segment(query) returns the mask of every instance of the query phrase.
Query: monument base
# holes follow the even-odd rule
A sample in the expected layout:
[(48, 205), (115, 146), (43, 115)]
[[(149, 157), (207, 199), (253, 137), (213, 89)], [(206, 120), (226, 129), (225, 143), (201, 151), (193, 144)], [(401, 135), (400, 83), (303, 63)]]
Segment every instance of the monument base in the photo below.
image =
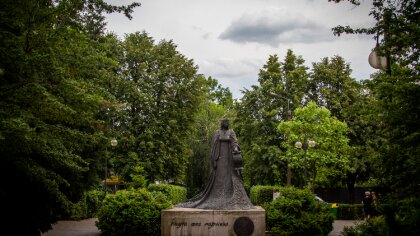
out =
[(265, 210), (258, 206), (254, 209), (246, 210), (210, 210), (190, 208), (174, 208), (161, 211), (161, 235), (164, 236), (242, 236), (260, 236), (265, 235)]

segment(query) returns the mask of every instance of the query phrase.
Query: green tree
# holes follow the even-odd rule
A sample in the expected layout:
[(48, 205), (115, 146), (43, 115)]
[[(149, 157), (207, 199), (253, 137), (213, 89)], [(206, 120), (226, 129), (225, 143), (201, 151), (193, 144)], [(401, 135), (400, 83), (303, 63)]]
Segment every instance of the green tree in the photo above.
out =
[[(408, 0), (399, 1), (375, 0), (372, 4), (372, 8), (370, 14), (376, 21), (375, 25), (369, 28), (353, 28), (349, 26), (338, 26), (333, 29), (334, 33), (338, 35), (343, 33), (356, 34), (366, 34), (371, 35), (378, 40), (378, 46), (376, 50), (381, 54), (387, 57), (389, 62), (386, 74), (382, 72), (376, 74), (372, 77), (372, 81), (365, 81), (374, 98), (374, 103), (370, 110), (372, 120), (377, 121), (377, 126), (375, 143), (378, 148), (377, 169), (374, 173), (379, 173), (375, 177), (381, 180), (384, 185), (390, 187), (399, 198), (414, 196), (419, 197), (418, 193), (419, 171), (418, 166), (419, 144), (419, 124), (417, 120), (420, 113), (417, 105), (419, 88), (419, 68), (418, 64), (419, 52), (418, 42), (419, 38), (418, 16), (419, 2)], [(352, 1), (354, 5), (360, 1)]]
[(219, 84), (217, 80), (212, 78), (213, 77), (209, 77), (208, 79), (207, 77), (207, 82), (209, 89), (208, 94), (209, 98), (208, 99), (216, 104), (220, 105), (230, 110), (233, 106), (233, 101), (232, 94), (229, 88), (225, 88), (220, 84)]
[(361, 87), (356, 81), (356, 80), (350, 77), (352, 71), (349, 64), (345, 62), (343, 58), (339, 56), (335, 56), (330, 59), (326, 57), (321, 60), (321, 62), (313, 63), (312, 71), (310, 75), (310, 82), (309, 96), (310, 100), (316, 102), (318, 106), (322, 106), (330, 110), (331, 114), (336, 117), (341, 121), (346, 121), (345, 113), (344, 110), (352, 105), (358, 99), (358, 95)]
[(209, 161), (211, 150), (211, 142), (215, 131), (220, 128), (220, 120), (225, 116), (229, 116), (232, 112), (228, 110), (233, 106), (231, 94), (229, 88), (224, 88), (213, 78), (209, 77), (204, 84), (204, 91), (193, 126), (193, 132), (191, 133), (190, 146), (192, 153), (189, 159), (187, 170), (186, 182), (187, 186), (188, 194), (191, 197), (199, 193), (206, 186), (208, 179), (208, 175), (210, 171), (209, 166)]
[(267, 62), (260, 71), (258, 80), (260, 86), (254, 86), (249, 90), (245, 90), (241, 102), (237, 104), (237, 118), (235, 122), (237, 128), (237, 132), (242, 148), (245, 160), (245, 182), (250, 185), (261, 184), (269, 185), (277, 183), (285, 182), (285, 175), (287, 166), (286, 159), (279, 156), (285, 156), (284, 151), (279, 144), (286, 138), (275, 129), (280, 120), (287, 119), (290, 111), (302, 104), (307, 88), (308, 76), (307, 67), (303, 65), (304, 61), (300, 56), (296, 56), (292, 50), (288, 50), (284, 61), (281, 63), (276, 55), (270, 56)]
[(0, 191), (1, 202), (5, 203), (2, 210), (5, 217), (0, 224), (7, 231), (11, 230), (18, 235), (37, 235), (51, 228), (51, 224), (81, 197), (85, 190), (98, 183), (98, 171), (103, 169), (102, 163), (106, 145), (108, 145), (106, 127), (108, 122), (98, 116), (104, 104), (113, 103), (112, 96), (103, 88), (113, 73), (114, 61), (102, 53), (102, 45), (84, 32), (84, 26), (78, 17), (87, 10), (87, 3), (92, 1), (50, 1), (46, 0), (28, 1), (7, 1), (2, 2), (0, 9), (2, 21), (0, 25), (0, 149), (1, 162), (0, 170), (7, 178)]
[[(119, 147), (119, 154), (115, 161), (117, 170), (129, 181), (133, 166), (143, 166), (148, 175), (149, 180), (180, 181), (184, 179), (187, 158), (191, 152), (188, 143), (191, 130), (197, 110), (204, 83), (197, 73), (197, 69), (192, 60), (188, 59), (176, 50), (176, 45), (171, 41), (162, 41), (155, 45), (152, 38), (145, 33), (137, 32), (126, 36), (122, 46), (124, 53), (121, 63), (123, 80), (120, 86), (114, 88), (118, 100), (125, 105), (116, 119), (119, 131), (126, 134), (127, 145)], [(125, 156), (129, 151), (131, 156)]]
[[(334, 116), (339, 120), (347, 123), (349, 130), (348, 136), (349, 138), (350, 151), (349, 155), (351, 168), (346, 171), (345, 182), (349, 191), (349, 195), (354, 199), (354, 187), (357, 181), (366, 181), (371, 170), (370, 161), (374, 153), (372, 149), (368, 144), (373, 136), (372, 128), (374, 125), (369, 119), (366, 113), (372, 97), (369, 92), (368, 88), (350, 77), (351, 71), (350, 66), (341, 56), (335, 56), (331, 58), (323, 58), (319, 63), (313, 63), (313, 67), (310, 76), (310, 85), (309, 96), (311, 100), (316, 102), (318, 106), (322, 106), (330, 110), (332, 116)], [(343, 179), (336, 179), (335, 181), (331, 180), (336, 186), (340, 184)], [(335, 176), (341, 178), (344, 176)]]
[[(347, 169), (348, 163), (348, 139), (346, 135), (348, 130), (346, 123), (340, 122), (337, 118), (333, 117), (328, 109), (324, 108), (320, 108), (313, 102), (309, 102), (305, 107), (295, 109), (292, 120), (286, 121), (281, 121), (277, 129), (283, 134), (290, 138), (283, 144), (287, 149), (287, 153), (291, 158), (291, 163), (293, 168), (306, 169), (310, 174), (310, 181), (313, 188), (318, 183), (326, 182), (335, 175), (339, 175), (342, 171)], [(304, 147), (307, 151), (305, 159), (302, 150), (294, 147), (294, 143), (298, 141), (304, 142)], [(309, 140), (314, 140), (317, 145), (313, 148), (308, 147)]]

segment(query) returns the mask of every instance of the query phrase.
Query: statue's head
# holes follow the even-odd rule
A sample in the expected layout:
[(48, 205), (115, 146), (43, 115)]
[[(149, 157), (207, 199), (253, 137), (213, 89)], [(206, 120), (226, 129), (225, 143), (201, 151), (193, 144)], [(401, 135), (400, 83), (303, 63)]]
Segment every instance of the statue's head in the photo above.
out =
[(229, 120), (227, 118), (223, 118), (221, 121), (221, 129), (224, 129), (225, 130), (229, 129)]

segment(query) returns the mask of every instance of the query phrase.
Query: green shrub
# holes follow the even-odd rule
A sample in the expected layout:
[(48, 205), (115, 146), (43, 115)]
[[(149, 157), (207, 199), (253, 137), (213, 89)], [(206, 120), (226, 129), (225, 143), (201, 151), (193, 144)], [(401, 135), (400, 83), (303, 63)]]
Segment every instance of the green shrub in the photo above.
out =
[(363, 207), (363, 205), (361, 204), (340, 204), (338, 205), (337, 214), (337, 219), (340, 220), (359, 220), (364, 218)]
[(374, 217), (368, 221), (365, 221), (361, 223), (351, 227), (344, 227), (342, 234), (345, 236), (388, 236), (392, 235), (390, 232), (389, 228), (386, 223), (383, 216), (378, 216), (380, 217)]
[(60, 217), (61, 220), (80, 220), (85, 219), (88, 217), (87, 216), (86, 195), (83, 195), (81, 199), (77, 202), (75, 203), (69, 202), (65, 209)]
[(267, 223), (267, 227), (271, 232), (272, 235), (327, 235), (332, 229), (333, 217), (330, 209), (325, 207), (322, 203), (315, 200), (315, 195), (307, 189), (301, 190), (291, 187), (280, 187), (280, 197), (273, 201), (264, 204), (263, 206), (266, 211)]
[(102, 202), (104, 198), (104, 194), (103, 190), (91, 190), (85, 193), (86, 211), (86, 218), (90, 218), (95, 217), (102, 204)]
[(184, 187), (174, 185), (166, 184), (150, 184), (147, 189), (151, 192), (160, 192), (167, 196), (168, 198), (174, 205), (187, 199), (187, 189)]
[(251, 187), (250, 194), (250, 198), (251, 202), (255, 205), (263, 205), (264, 203), (271, 202), (273, 199), (273, 192), (281, 190), (280, 189), (280, 187), (276, 186), (269, 186), (258, 185)]
[(402, 200), (398, 201), (397, 206), (398, 211), (395, 216), (395, 219), (398, 226), (396, 230), (402, 235), (420, 235), (420, 198), (409, 198)]
[(98, 210), (104, 197), (103, 190), (91, 190), (84, 193), (78, 202), (75, 203), (69, 202), (59, 218), (63, 220), (80, 220), (88, 218), (95, 217)]
[(97, 215), (98, 217), (97, 227), (101, 230), (103, 235), (110, 235), (112, 236), (125, 235), (129, 236), (134, 235), (160, 235), (160, 214), (161, 210), (171, 207), (170, 201), (160, 192), (151, 193), (144, 189), (138, 189), (136, 190), (123, 190), (117, 191), (115, 195), (107, 195), (103, 202), (101, 207)]

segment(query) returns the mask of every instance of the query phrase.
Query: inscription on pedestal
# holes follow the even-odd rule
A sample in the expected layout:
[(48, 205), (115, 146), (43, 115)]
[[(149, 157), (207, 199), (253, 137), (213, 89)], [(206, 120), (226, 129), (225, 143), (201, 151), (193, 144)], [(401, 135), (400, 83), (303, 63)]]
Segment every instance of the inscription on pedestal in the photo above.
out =
[(242, 236), (260, 236), (265, 234), (265, 211), (261, 208), (250, 210), (237, 210), (233, 211), (223, 210), (216, 211), (186, 208), (176, 208), (162, 211), (162, 236), (192, 236), (196, 235), (205, 236), (219, 236), (223, 235)]

